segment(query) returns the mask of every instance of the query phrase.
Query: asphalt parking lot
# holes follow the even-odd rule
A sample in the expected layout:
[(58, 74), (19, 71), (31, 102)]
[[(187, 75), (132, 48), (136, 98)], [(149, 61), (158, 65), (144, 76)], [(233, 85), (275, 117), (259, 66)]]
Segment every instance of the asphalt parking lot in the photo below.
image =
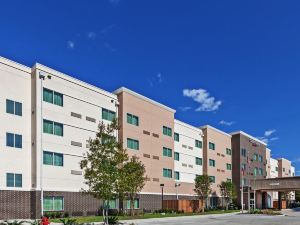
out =
[(201, 225), (199, 224), (208, 225), (225, 225), (223, 224), (233, 225), (284, 225), (282, 224), (289, 225), (300, 225), (300, 211), (298, 210), (292, 211), (294, 210), (287, 210), (283, 212), (285, 216), (266, 216), (262, 215), (232, 214), (212, 215), (200, 216), (182, 217), (168, 218), (152, 219), (142, 220), (126, 221), (125, 225), (126, 224), (134, 223), (136, 225), (179, 225), (183, 224), (194, 225)]

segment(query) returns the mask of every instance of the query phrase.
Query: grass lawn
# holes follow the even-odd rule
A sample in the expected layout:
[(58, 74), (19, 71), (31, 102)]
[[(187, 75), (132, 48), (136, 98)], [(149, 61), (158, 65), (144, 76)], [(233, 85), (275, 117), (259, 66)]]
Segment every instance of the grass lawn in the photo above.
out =
[[(204, 215), (201, 213), (183, 213), (179, 214), (173, 213), (160, 214), (156, 213), (155, 214), (149, 213), (148, 214), (133, 216), (135, 217), (125, 216), (118, 216), (119, 220), (123, 220), (142, 219), (158, 218), (171, 217), (176, 217), (187, 216)], [(76, 222), (79, 223), (86, 223), (101, 222), (103, 221), (103, 217), (101, 216), (91, 216), (89, 217), (71, 217), (72, 219), (76, 219)], [(210, 211), (205, 213), (205, 215), (216, 214), (223, 214), (228, 213), (239, 212), (239, 210), (229, 210), (227, 211), (217, 210), (215, 211)], [(58, 222), (56, 223), (62, 222), (58, 219), (52, 219), (49, 221), (54, 222)]]

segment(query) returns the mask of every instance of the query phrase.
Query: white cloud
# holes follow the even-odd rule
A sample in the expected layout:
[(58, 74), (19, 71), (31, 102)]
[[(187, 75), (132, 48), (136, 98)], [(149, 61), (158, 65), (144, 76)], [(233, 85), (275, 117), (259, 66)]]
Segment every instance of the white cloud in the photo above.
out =
[(256, 137), (260, 140), (266, 143), (267, 144), (268, 144), (273, 141), (275, 141), (279, 139), (279, 137), (271, 137), (276, 131), (276, 129), (269, 129), (271, 130), (267, 130), (264, 132), (264, 136), (260, 137)]
[(221, 120), (219, 123), (219, 124), (227, 126), (231, 126), (236, 122), (233, 121), (229, 121)]
[(272, 134), (276, 132), (276, 130), (274, 129), (269, 130), (265, 131), (264, 135), (267, 137), (271, 136)]
[(180, 110), (184, 112), (185, 112), (192, 109), (193, 108), (187, 106), (185, 107), (179, 107), (179, 111)]
[(75, 45), (75, 42), (74, 41), (70, 41), (70, 39), (67, 43), (68, 48), (73, 49), (74, 49)]
[[(300, 158), (298, 158), (292, 161), (292, 162), (296, 163), (294, 162), (300, 162)], [(299, 172), (300, 172), (300, 171), (299, 170)]]
[(200, 106), (195, 110), (198, 111), (204, 111), (208, 112), (210, 111), (214, 111), (218, 110), (222, 103), (223, 102), (219, 100), (217, 101), (216, 102), (215, 97), (211, 97), (209, 92), (206, 91), (208, 90), (202, 89), (184, 89), (183, 92), (183, 96), (192, 98), (195, 102), (200, 103)]
[(90, 39), (95, 39), (96, 37), (96, 33), (91, 31), (92, 32), (88, 32), (87, 35), (87, 37)]
[(156, 77), (157, 77), (158, 82), (161, 83), (162, 81), (162, 74), (160, 73), (158, 73)]
[(162, 73), (157, 73), (156, 75), (149, 78), (147, 78), (148, 84), (149, 82), (150, 87), (154, 87), (156, 83), (157, 84), (158, 84), (162, 83), (163, 79), (163, 77)]

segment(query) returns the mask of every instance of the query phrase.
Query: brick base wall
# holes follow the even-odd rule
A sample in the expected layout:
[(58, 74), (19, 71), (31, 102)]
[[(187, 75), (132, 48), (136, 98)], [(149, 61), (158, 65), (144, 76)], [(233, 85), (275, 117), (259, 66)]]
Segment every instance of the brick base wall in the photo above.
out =
[[(41, 204), (40, 199), (41, 194), (40, 191), (0, 191), (0, 220), (13, 219), (30, 219), (39, 218), (41, 214)], [(96, 215), (101, 207), (102, 203), (101, 201), (83, 193), (77, 192), (48, 191), (47, 191), (45, 191), (43, 196), (60, 196), (64, 197), (64, 212), (68, 212), (70, 216), (83, 216)], [(162, 209), (161, 195), (147, 194), (142, 194), (137, 197), (140, 199), (140, 210), (146, 209), (144, 210), (151, 211)], [(198, 199), (197, 197), (189, 196), (179, 196), (179, 199), (192, 200)], [(175, 200), (176, 196), (165, 195), (163, 200)], [(124, 208), (126, 207), (124, 204)]]
[(31, 218), (31, 192), (29, 191), (15, 191), (1, 190), (0, 193), (0, 220), (10, 219), (14, 218), (15, 219), (20, 219)]

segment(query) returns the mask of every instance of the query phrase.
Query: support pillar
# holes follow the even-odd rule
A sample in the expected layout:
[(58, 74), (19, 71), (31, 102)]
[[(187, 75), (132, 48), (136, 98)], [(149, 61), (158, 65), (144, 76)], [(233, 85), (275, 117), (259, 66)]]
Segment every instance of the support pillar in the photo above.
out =
[(281, 210), (282, 208), (282, 192), (278, 192), (278, 210)]

